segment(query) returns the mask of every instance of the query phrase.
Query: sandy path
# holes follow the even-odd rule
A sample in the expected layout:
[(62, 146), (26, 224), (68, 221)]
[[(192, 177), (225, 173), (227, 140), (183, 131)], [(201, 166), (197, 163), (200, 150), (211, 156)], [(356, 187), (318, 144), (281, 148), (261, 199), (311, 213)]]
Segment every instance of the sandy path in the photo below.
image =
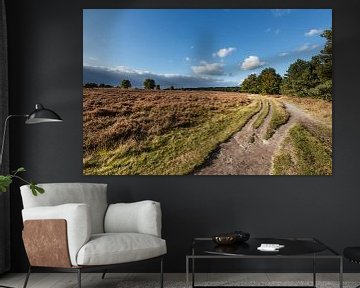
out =
[(269, 112), (263, 124), (257, 129), (253, 129), (253, 124), (262, 110), (251, 118), (249, 122), (238, 132), (226, 142), (220, 144), (217, 150), (212, 154), (207, 162), (193, 174), (198, 175), (269, 175), (273, 156), (275, 152), (285, 137), (291, 126), (296, 122), (301, 122), (310, 126), (318, 122), (302, 109), (296, 105), (292, 103), (282, 101), (285, 105), (286, 110), (291, 114), (288, 122), (277, 129), (273, 136), (268, 140), (263, 139), (270, 121), (273, 110), (271, 106)]

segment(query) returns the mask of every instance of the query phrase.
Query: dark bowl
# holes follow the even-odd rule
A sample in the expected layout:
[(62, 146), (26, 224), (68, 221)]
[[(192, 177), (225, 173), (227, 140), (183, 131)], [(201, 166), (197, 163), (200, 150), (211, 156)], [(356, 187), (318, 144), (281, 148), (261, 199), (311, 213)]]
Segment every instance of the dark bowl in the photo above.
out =
[(219, 234), (221, 235), (216, 235), (212, 237), (212, 239), (216, 244), (221, 245), (231, 245), (237, 242), (237, 235), (235, 234)]
[(244, 242), (248, 240), (249, 240), (250, 236), (251, 235), (247, 232), (241, 231), (234, 231), (233, 234), (235, 234), (237, 237), (237, 242)]

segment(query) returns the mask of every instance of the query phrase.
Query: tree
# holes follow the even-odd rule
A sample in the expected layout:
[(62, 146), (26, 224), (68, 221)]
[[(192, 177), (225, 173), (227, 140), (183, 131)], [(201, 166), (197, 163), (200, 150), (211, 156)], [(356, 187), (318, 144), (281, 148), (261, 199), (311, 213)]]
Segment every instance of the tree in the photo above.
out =
[(170, 87), (170, 90), (175, 90), (174, 86), (172, 84)]
[(303, 97), (308, 97), (321, 98), (327, 100), (332, 100), (332, 30), (325, 30), (321, 36), (327, 39), (324, 47), (317, 56), (312, 57), (311, 61), (307, 61), (299, 59), (290, 65), (283, 79), (281, 87), (281, 93), (284, 94), (293, 95)]
[(98, 84), (91, 82), (89, 83), (87, 83), (83, 86), (86, 88), (97, 88), (98, 86)]
[(314, 72), (317, 76), (319, 83), (316, 87), (312, 88), (310, 92), (312, 97), (322, 98), (326, 100), (332, 100), (332, 30), (326, 30), (320, 35), (326, 39), (325, 47), (320, 51), (320, 54), (312, 58), (311, 62), (314, 67)]
[(147, 89), (154, 89), (155, 87), (155, 81), (152, 79), (148, 79), (150, 78), (146, 79), (145, 79), (144, 83), (142, 84), (144, 84), (144, 88)]
[(322, 82), (333, 79), (332, 78), (332, 30), (325, 30), (321, 35), (322, 38), (323, 36), (326, 40), (325, 47), (321, 50), (319, 55), (313, 57), (312, 60), (316, 65), (316, 69), (315, 71), (321, 81)]
[(160, 85), (158, 83), (156, 86), (156, 90), (160, 90)]
[(279, 94), (280, 92), (280, 87), (282, 79), (280, 75), (275, 72), (277, 71), (273, 68), (266, 68), (264, 69), (263, 69), (258, 77), (258, 81), (260, 88), (260, 93), (265, 94)]
[(121, 84), (121, 88), (127, 89), (132, 87), (130, 80), (124, 79), (126, 80), (122, 80)]
[(259, 80), (256, 74), (250, 74), (242, 83), (240, 86), (240, 90), (241, 92), (245, 92), (257, 94), (260, 93)]
[(298, 58), (295, 62), (290, 65), (285, 75), (281, 86), (281, 90), (282, 94), (286, 94), (300, 96), (300, 97), (311, 96), (310, 89), (316, 87), (319, 83), (317, 76), (314, 72), (315, 67), (310, 61), (306, 61)]

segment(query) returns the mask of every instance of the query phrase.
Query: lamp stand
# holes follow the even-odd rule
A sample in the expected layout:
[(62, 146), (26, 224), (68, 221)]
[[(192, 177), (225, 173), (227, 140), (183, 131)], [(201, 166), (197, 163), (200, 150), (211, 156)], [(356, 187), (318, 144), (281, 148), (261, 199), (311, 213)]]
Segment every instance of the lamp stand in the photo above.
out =
[[(25, 114), (21, 115), (10, 115), (6, 117), (4, 124), (4, 128), (3, 132), (2, 143), (0, 153), (0, 169), (2, 166), (3, 156), (5, 143), (6, 141), (7, 129), (8, 123), (11, 118), (19, 117), (23, 117), (25, 118), (29, 116)], [(1, 285), (0, 287), (2, 287)]]

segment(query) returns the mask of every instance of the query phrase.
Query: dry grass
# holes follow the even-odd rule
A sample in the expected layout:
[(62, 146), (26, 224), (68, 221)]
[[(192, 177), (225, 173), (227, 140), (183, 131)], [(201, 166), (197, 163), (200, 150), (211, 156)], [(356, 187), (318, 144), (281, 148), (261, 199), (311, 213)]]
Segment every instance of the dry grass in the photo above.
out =
[(262, 104), (263, 108), (262, 112), (261, 112), (256, 120), (253, 124), (253, 127), (256, 129), (260, 127), (264, 122), (266, 118), (269, 113), (270, 109), (270, 104), (268, 99), (262, 99)]
[(83, 94), (84, 144), (84, 174), (91, 174), (186, 174), (202, 163), (213, 149), (220, 143), (228, 138), (245, 124), (260, 108), (259, 100), (250, 100), (246, 95), (235, 93), (200, 91), (165, 91), (123, 90), (116, 88), (112, 89), (84, 89)]
[(332, 175), (332, 149), (321, 139), (314, 135), (306, 126), (299, 124), (295, 124), (290, 130), (288, 135), (282, 144), (281, 148), (275, 156), (273, 160), (272, 170), (272, 174), (277, 175)]
[(269, 126), (266, 132), (265, 137), (266, 140), (271, 138), (278, 128), (283, 125), (286, 124), (290, 117), (290, 115), (285, 108), (284, 104), (276, 100), (270, 100), (272, 109), (272, 113), (270, 121)]
[(292, 96), (281, 96), (281, 98), (280, 98), (298, 105), (299, 106), (310, 113), (313, 117), (322, 122), (328, 126), (332, 126), (332, 102), (323, 100), (322, 99), (304, 98)]

